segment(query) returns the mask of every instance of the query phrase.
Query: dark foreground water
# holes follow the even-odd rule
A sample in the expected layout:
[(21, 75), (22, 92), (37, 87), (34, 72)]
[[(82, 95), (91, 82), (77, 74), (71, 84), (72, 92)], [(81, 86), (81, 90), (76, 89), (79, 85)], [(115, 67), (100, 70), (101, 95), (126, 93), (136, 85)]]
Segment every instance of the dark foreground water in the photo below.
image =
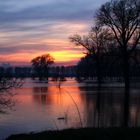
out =
[[(118, 87), (108, 88), (104, 88), (99, 91), (90, 83), (79, 83), (73, 79), (69, 79), (66, 81), (62, 82), (59, 88), (59, 82), (51, 81), (47, 84), (48, 83), (40, 83), (37, 81), (33, 81), (30, 79), (26, 79), (24, 84), (22, 88), (9, 91), (15, 94), (11, 99), (15, 105), (10, 108), (5, 109), (6, 113), (0, 113), (0, 140), (12, 134), (24, 133), (31, 132), (37, 132), (45, 130), (55, 130), (69, 128), (75, 128), (83, 126), (84, 127), (121, 127), (124, 119), (123, 108), (124, 110), (124, 93), (123, 88), (120, 88), (118, 83)], [(130, 92), (131, 96), (129, 114), (129, 126), (134, 127), (140, 126), (140, 89), (132, 89)]]

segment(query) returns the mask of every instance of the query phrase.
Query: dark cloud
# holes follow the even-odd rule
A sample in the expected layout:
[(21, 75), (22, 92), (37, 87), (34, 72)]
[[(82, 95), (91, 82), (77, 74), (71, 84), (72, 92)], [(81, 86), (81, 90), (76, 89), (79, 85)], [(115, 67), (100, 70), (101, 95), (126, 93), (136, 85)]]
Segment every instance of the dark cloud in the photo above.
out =
[[(39, 6), (38, 7), (37, 5), (29, 7), (28, 4), (26, 9), (26, 4), (24, 4), (25, 6), (25, 8), (20, 8), (22, 9), (17, 11), (15, 10), (9, 10), (11, 11), (6, 10), (7, 9), (5, 5), (5, 9), (4, 11), (4, 8), (0, 9), (0, 21), (1, 23), (6, 22), (15, 22), (29, 20), (43, 20), (41, 19), (50, 20), (67, 20), (65, 21), (78, 20), (76, 21), (90, 19), (93, 15), (94, 12), (100, 3), (100, 2), (99, 2), (92, 0), (73, 0), (69, 1), (67, 0), (63, 1), (59, 0), (60, 1), (53, 1), (53, 3), (39, 5), (39, 2), (38, 3)], [(102, 0), (101, 2), (104, 1), (106, 0)], [(27, 4), (29, 3), (26, 0)], [(17, 6), (19, 3), (18, 1)], [(16, 3), (15, 6), (16, 8)]]

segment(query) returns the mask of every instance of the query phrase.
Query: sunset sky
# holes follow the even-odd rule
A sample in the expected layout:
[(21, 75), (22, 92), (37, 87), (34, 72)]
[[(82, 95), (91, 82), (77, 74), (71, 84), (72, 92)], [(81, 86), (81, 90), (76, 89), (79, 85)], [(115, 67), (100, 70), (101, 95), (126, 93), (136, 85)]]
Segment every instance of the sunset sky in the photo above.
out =
[(0, 63), (9, 63), (13, 65), (29, 65), (31, 59), (41, 54), (50, 53), (55, 59), (56, 64), (60, 64), (69, 65), (75, 64), (83, 55), (83, 49), (79, 47), (75, 47), (72, 43), (70, 43), (68, 37), (76, 33), (81, 34), (85, 34), (89, 31), (91, 26), (92, 26), (94, 21), (93, 16), (94, 18), (95, 11), (99, 6), (108, 0), (19, 0), (0, 0)]

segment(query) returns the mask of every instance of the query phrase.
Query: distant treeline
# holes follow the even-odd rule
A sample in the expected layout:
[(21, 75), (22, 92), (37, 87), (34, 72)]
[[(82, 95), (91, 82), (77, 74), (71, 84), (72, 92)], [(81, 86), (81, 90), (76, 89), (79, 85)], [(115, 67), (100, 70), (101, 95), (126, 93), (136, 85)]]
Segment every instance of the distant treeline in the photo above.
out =
[[(37, 77), (39, 76), (35, 73), (33, 68), (31, 67), (11, 67), (3, 68), (5, 67), (0, 67), (0, 77), (24, 77), (22, 78), (27, 77)], [(76, 66), (66, 66), (68, 67), (62, 66), (55, 66), (53, 67), (49, 67), (48, 69), (49, 73), (49, 77), (59, 77), (63, 76), (64, 77), (75, 77), (76, 75)]]
[[(95, 59), (94, 57), (96, 56), (88, 55), (84, 56), (86, 57), (81, 58), (81, 59), (77, 65), (73, 66), (55, 66), (49, 67), (48, 72), (49, 70), (49, 77), (55, 77), (53, 78), (62, 77), (76, 77), (79, 79), (96, 79), (98, 73)], [(121, 61), (120, 62), (117, 58), (117, 51), (113, 51), (115, 52), (112, 52), (105, 54), (102, 55), (102, 59), (100, 61), (100, 65), (101, 69), (100, 74), (103, 79), (108, 78), (117, 77), (121, 79), (122, 79), (123, 75), (122, 69), (123, 69)], [(0, 67), (0, 77), (38, 77), (38, 76), (34, 71), (32, 67), (10, 67), (4, 68), (6, 67)], [(136, 50), (134, 54), (130, 60), (130, 77), (140, 77), (140, 50)]]
[[(77, 65), (76, 69), (76, 73), (78, 78), (91, 79), (92, 79), (98, 76), (99, 73), (102, 80), (111, 77), (109, 78), (115, 77), (119, 79), (120, 77), (120, 80), (123, 79), (123, 63), (121, 58), (120, 60), (120, 55), (121, 55), (118, 49), (112, 49), (107, 52), (103, 52), (100, 56), (99, 62), (98, 62), (97, 64), (96, 55), (88, 54), (85, 57), (81, 58), (81, 59)], [(130, 69), (129, 76), (132, 77), (140, 77), (140, 50), (138, 49), (136, 49), (132, 54), (129, 60)], [(97, 66), (98, 63), (100, 64), (100, 69)], [(100, 72), (98, 71), (100, 70)]]

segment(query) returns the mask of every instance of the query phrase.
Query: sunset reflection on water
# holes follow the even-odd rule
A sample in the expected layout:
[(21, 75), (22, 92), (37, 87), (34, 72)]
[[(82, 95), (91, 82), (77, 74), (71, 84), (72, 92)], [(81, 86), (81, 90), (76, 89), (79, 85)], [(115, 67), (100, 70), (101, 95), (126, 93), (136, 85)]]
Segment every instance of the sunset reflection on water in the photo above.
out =
[[(113, 89), (106, 88), (100, 91), (99, 91), (90, 84), (84, 83), (79, 83), (73, 79), (69, 79), (66, 81), (62, 82), (60, 88), (58, 82), (52, 81), (48, 83), (42, 83), (34, 81), (30, 79), (26, 79), (26, 81), (22, 88), (17, 89), (10, 91), (16, 94), (14, 97), (15, 105), (11, 111), (4, 115), (0, 115), (0, 138), (12, 134), (29, 132), (33, 131), (52, 130), (70, 128), (74, 128), (81, 127), (80, 118), (82, 122), (82, 126), (87, 127), (111, 127), (109, 126), (116, 127), (122, 125), (123, 117), (123, 104), (124, 98), (123, 93), (123, 89), (119, 88)], [(139, 92), (136, 91), (131, 94), (130, 111), (130, 115), (129, 119), (131, 127), (140, 126), (140, 99)], [(100, 99), (98, 98), (100, 94)], [(79, 110), (80, 116), (78, 113)]]

